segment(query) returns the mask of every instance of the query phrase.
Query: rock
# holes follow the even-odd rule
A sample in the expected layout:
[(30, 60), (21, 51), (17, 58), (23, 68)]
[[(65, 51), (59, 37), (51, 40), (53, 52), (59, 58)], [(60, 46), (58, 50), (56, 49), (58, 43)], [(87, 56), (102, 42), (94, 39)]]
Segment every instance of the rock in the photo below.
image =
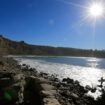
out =
[(41, 91), (42, 96), (45, 97), (50, 98), (54, 98), (56, 94), (56, 91), (55, 90), (47, 91), (43, 91), (45, 90)]
[(80, 86), (79, 81), (76, 80), (74, 83), (75, 85)]
[(61, 91), (60, 93), (63, 97), (68, 98), (69, 96), (70, 95), (66, 92), (68, 91)]
[(91, 91), (91, 87), (88, 85), (84, 88), (89, 91), (90, 89)]
[(40, 76), (43, 77), (47, 77), (49, 75), (46, 73), (40, 72)]
[(43, 98), (40, 93), (41, 93), (42, 87), (41, 89), (40, 82), (37, 78), (33, 78), (29, 76), (27, 77), (26, 77), (25, 81), (26, 79), (26, 83), (24, 91), (24, 103), (27, 105), (42, 105), (42, 104), (43, 100), (42, 102)]
[(3, 103), (8, 105), (9, 103), (14, 104), (15, 104), (15, 103), (18, 98), (18, 90), (12, 86), (14, 82), (13, 77), (12, 79), (12, 74), (10, 73), (0, 73), (0, 94), (1, 92), (0, 97), (1, 97), (0, 100), (0, 105), (2, 103), (3, 105)]
[(43, 83), (44, 84), (40, 84), (43, 90), (49, 91), (52, 90), (53, 90), (57, 89), (53, 86), (52, 85)]
[(67, 82), (67, 78), (63, 78), (62, 81), (63, 82)]
[(97, 92), (96, 91), (96, 88), (92, 88), (91, 91), (93, 93)]
[(0, 66), (4, 66), (4, 64), (1, 60), (0, 62)]
[(30, 76), (30, 78), (32, 78), (36, 80), (37, 79), (40, 83), (41, 84), (45, 83), (46, 84), (52, 84), (52, 82), (47, 79), (46, 79), (42, 77), (40, 77)]
[(73, 83), (74, 82), (73, 79), (67, 78), (65, 78), (61, 81), (63, 82), (67, 82), (69, 85), (69, 83)]
[(70, 96), (76, 100), (80, 98), (79, 97), (77, 94), (73, 93), (71, 93)]
[(18, 81), (26, 79), (25, 78), (24, 74), (16, 74), (18, 75), (14, 75), (13, 77), (15, 81)]
[(52, 98), (45, 98), (43, 99), (44, 105), (60, 105), (60, 103), (56, 100), (58, 99)]
[(22, 64), (22, 66), (26, 66), (26, 64)]

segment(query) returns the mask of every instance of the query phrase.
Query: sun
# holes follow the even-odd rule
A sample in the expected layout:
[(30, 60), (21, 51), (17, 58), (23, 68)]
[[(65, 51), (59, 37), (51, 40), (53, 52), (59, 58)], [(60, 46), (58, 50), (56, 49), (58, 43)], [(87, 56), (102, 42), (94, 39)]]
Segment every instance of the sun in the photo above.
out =
[(97, 2), (96, 2), (92, 4), (88, 7), (88, 15), (93, 18), (99, 18), (103, 16), (104, 14), (104, 8), (102, 4)]

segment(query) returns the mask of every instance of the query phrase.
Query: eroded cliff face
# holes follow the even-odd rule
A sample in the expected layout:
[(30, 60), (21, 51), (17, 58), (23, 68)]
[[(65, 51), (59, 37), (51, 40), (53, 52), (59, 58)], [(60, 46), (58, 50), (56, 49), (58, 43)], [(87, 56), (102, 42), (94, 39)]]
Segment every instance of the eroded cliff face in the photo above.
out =
[[(0, 37), (0, 53), (1, 55), (12, 54), (25, 54), (26, 53), (27, 54), (29, 50), (28, 46), (27, 48), (27, 44), (26, 44), (22, 41), (18, 42), (10, 40), (1, 36)], [(25, 51), (27, 52), (24, 52)]]
[(0, 54), (3, 54), (4, 55), (8, 53), (7, 45), (8, 46), (7, 44), (1, 36), (0, 38)]

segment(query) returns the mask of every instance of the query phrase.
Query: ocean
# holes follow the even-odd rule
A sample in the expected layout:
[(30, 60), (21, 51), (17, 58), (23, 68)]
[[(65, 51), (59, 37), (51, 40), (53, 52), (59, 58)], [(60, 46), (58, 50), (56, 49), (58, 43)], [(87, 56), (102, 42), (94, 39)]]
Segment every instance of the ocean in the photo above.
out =
[[(37, 71), (40, 72), (48, 73), (50, 75), (55, 74), (53, 75), (57, 75), (57, 77), (61, 80), (68, 77), (75, 80), (78, 80), (82, 86), (84, 86), (88, 85), (92, 87), (97, 87), (97, 85), (101, 84), (97, 81), (102, 77), (105, 78), (105, 59), (100, 58), (86, 57), (81, 57), (61, 56), (58, 57), (54, 56), (14, 56), (12, 57), (20, 63), (18, 64), (25, 64), (30, 65), (32, 68), (36, 68)], [(100, 94), (99, 90), (98, 92), (97, 90), (95, 94), (89, 93), (90, 94), (94, 96), (95, 97), (99, 96)]]

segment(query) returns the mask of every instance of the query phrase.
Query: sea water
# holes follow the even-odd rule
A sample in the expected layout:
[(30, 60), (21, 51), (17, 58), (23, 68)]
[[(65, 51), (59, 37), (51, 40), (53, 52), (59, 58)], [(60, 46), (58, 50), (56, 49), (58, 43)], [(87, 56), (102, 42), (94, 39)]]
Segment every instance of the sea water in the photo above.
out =
[[(84, 86), (88, 85), (92, 87), (97, 87), (97, 85), (101, 84), (97, 81), (102, 77), (105, 78), (105, 59), (100, 58), (84, 57), (75, 57), (65, 56), (67, 57), (62, 56), (58, 57), (54, 56), (14, 56), (15, 59), (18, 60), (20, 64), (27, 64), (34, 68), (36, 68), (37, 71), (40, 72), (48, 73), (49, 75), (56, 74), (60, 80), (61, 79), (68, 77), (75, 80), (78, 80), (82, 86)], [(100, 92), (97, 90), (95, 94), (89, 93), (90, 94), (94, 96), (95, 98), (100, 95)]]

